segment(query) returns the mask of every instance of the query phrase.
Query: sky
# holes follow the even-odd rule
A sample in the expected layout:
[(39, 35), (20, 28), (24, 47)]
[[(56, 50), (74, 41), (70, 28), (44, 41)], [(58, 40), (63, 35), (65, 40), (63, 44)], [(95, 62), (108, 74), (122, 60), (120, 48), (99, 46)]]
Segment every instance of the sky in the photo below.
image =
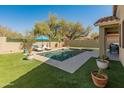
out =
[(93, 25), (99, 18), (107, 16), (111, 16), (112, 14), (112, 6), (104, 5), (106, 6), (100, 5), (66, 5), (19, 5), (21, 6), (17, 5), (16, 6), (12, 5), (8, 5), (4, 6), (5, 5), (1, 6), (0, 7), (0, 25), (5, 26), (6, 26), (14, 31), (22, 33), (26, 33), (24, 32), (29, 31), (32, 29), (33, 29), (35, 23), (40, 21), (44, 21), (48, 19), (48, 15), (50, 14), (54, 14), (58, 16), (58, 19), (64, 18), (66, 20), (73, 22), (78, 22), (82, 24), (85, 29), (88, 26), (92, 26), (93, 30), (94, 31), (98, 31), (98, 28)]

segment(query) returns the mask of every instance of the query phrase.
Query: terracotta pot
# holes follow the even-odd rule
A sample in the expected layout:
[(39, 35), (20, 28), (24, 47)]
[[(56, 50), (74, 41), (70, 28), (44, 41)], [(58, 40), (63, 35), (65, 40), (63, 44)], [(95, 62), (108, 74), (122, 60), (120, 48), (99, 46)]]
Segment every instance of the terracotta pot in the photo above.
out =
[(108, 81), (108, 76), (105, 74), (101, 74), (99, 75), (105, 78), (101, 78), (97, 76), (96, 75), (97, 71), (92, 71), (94, 72), (91, 72), (92, 79), (94, 84), (98, 87), (102, 87), (101, 88), (105, 87)]
[(102, 61), (102, 60), (97, 59), (96, 61), (98, 68), (103, 69), (107, 69), (109, 65), (109, 61), (107, 60)]

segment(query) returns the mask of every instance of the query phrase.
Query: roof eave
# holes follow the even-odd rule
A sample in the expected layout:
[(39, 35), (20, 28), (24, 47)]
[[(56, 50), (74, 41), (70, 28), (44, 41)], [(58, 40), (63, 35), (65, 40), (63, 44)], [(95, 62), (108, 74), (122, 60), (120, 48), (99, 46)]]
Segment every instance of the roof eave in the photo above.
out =
[(93, 25), (98, 26), (103, 26), (110, 25), (119, 24), (119, 20), (117, 21), (118, 20), (114, 20), (112, 21), (103, 22), (99, 23)]

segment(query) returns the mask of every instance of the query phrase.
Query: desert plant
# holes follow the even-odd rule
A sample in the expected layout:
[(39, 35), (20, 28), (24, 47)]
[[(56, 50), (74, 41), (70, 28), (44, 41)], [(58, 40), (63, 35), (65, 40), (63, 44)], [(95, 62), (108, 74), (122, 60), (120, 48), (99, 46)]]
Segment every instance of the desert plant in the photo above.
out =
[(26, 54), (25, 59), (32, 59), (33, 58), (32, 51), (32, 46), (35, 41), (34, 39), (34, 35), (32, 33), (28, 32), (27, 32), (25, 37), (23, 41), (23, 48), (25, 52), (26, 50), (25, 56)]
[(96, 62), (99, 69), (97, 70), (99, 71), (95, 71), (91, 72), (92, 79), (95, 85), (99, 87), (105, 87), (108, 81), (108, 77), (106, 73), (105, 75), (105, 69), (108, 68), (109, 61), (105, 59), (107, 59), (108, 58), (104, 55), (103, 55), (99, 58), (101, 59), (97, 59)]
[(103, 69), (99, 68), (97, 72), (96, 70), (96, 76), (100, 78), (102, 78), (102, 74), (105, 74), (105, 69)]
[(104, 55), (103, 54), (100, 58), (96, 59), (96, 61), (98, 68), (103, 69), (104, 69), (108, 68), (109, 64), (109, 63), (108, 59), (107, 61), (108, 57)]
[(101, 61), (106, 62), (105, 60), (109, 58), (105, 55), (102, 55), (100, 58)]
[(105, 87), (106, 86), (108, 81), (108, 78), (107, 73), (106, 75), (103, 71), (103, 69), (98, 69), (100, 70), (91, 72), (92, 79), (94, 84), (98, 87)]

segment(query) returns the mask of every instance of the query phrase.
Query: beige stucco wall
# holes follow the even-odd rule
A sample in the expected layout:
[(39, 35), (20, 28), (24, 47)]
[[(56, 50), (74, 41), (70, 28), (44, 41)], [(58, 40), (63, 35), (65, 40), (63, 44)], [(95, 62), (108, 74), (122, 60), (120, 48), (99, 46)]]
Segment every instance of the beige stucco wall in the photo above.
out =
[(21, 47), (21, 43), (19, 42), (6, 42), (6, 37), (0, 37), (0, 54), (14, 53), (18, 52), (22, 52)]
[(98, 48), (99, 46), (99, 40), (68, 40), (67, 42), (68, 44), (67, 45), (71, 47), (85, 47), (94, 48)]
[[(124, 20), (124, 5), (120, 5), (118, 6), (116, 15), (118, 18), (120, 18), (120, 25), (122, 23), (122, 20)], [(122, 63), (124, 67), (124, 48), (120, 47), (119, 59), (120, 58), (120, 60)], [(122, 26), (121, 26), (121, 33), (122, 33), (122, 31), (124, 31), (124, 30), (122, 30)], [(122, 36), (121, 36), (121, 45), (122, 45)], [(122, 35), (122, 34), (121, 35)]]
[(64, 43), (65, 42), (59, 42), (61, 43), (57, 42), (37, 42), (33, 44), (40, 46), (41, 48), (42, 46), (42, 44), (48, 46), (53, 49), (56, 48), (58, 48), (63, 47)]
[[(20, 42), (8, 42), (6, 41), (6, 37), (0, 37), (0, 54), (14, 53), (18, 52), (22, 52), (24, 50), (21, 49), (22, 45), (22, 43)], [(56, 48), (58, 48), (63, 47), (64, 43), (65, 42), (36, 42), (35, 44), (39, 46), (41, 46), (43, 45), (41, 44), (46, 45), (53, 49)]]
[(0, 37), (0, 43), (5, 43), (6, 41), (6, 37)]
[(22, 52), (21, 47), (20, 48), (21, 44), (22, 43), (17, 43), (11, 42), (7, 43), (9, 42), (5, 43), (0, 43), (0, 54), (14, 53), (18, 52)]
[[(68, 40), (67, 43), (68, 46), (73, 47), (82, 47), (95, 48), (99, 48), (100, 45), (102, 42), (101, 41), (97, 40)], [(110, 43), (118, 43), (119, 42), (118, 39), (119, 38), (113, 39), (114, 38), (110, 39), (107, 38), (106, 44), (106, 48), (109, 48)], [(104, 45), (100, 46), (103, 47), (103, 46)], [(101, 42), (100, 44), (99, 42), (100, 42)]]

